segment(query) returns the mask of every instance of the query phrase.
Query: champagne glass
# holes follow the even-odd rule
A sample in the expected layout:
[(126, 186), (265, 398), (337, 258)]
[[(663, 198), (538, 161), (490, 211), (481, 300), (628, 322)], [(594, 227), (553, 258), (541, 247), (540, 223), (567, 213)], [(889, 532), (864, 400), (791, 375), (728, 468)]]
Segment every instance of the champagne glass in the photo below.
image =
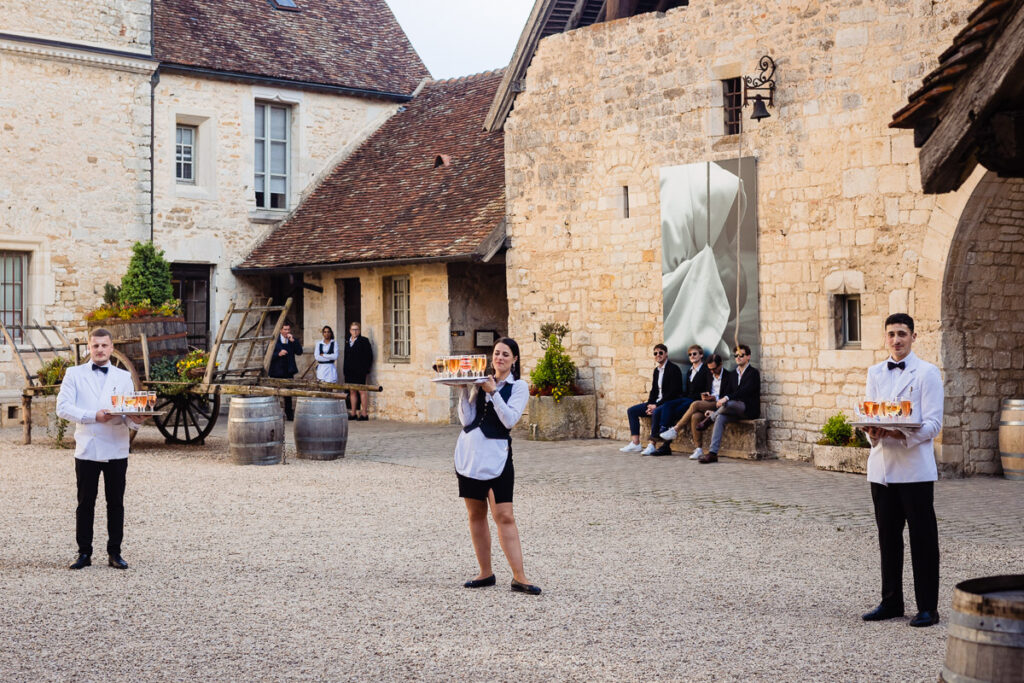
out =
[(891, 400), (884, 403), (886, 410), (886, 416), (890, 418), (894, 418), (898, 416), (900, 411), (900, 403), (895, 400)]
[(865, 411), (869, 418), (873, 418), (877, 417), (878, 413), (878, 403), (874, 401), (865, 401)]
[(446, 356), (446, 364), (447, 374), (449, 378), (454, 378), (457, 374), (459, 367), (459, 358), (456, 356)]
[(474, 372), (477, 377), (483, 377), (486, 369), (487, 359), (486, 355), (475, 355), (473, 358), (473, 368)]
[(439, 376), (442, 376), (445, 370), (445, 356), (438, 354), (435, 358), (433, 369)]
[(110, 398), (111, 402), (112, 410), (114, 412), (118, 412), (120, 408), (121, 398), (120, 394), (112, 394)]
[(459, 357), (459, 368), (461, 372), (461, 377), (468, 377), (471, 370), (473, 366), (472, 364), (472, 360), (469, 355), (464, 355)]
[(150, 411), (154, 410), (157, 400), (157, 391), (148, 391), (147, 394), (147, 406)]
[(905, 418), (909, 418), (913, 414), (913, 410), (912, 401), (908, 399), (901, 396), (896, 398), (900, 405), (900, 410), (901, 416)]

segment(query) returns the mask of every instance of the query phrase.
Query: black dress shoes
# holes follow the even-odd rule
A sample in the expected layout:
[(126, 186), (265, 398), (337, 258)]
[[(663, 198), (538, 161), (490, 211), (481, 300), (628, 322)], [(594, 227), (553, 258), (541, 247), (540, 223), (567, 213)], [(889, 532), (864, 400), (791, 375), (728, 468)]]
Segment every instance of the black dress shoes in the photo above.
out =
[(539, 595), (541, 592), (541, 588), (531, 584), (525, 584), (513, 579), (511, 583), (511, 592), (521, 592), (533, 595)]
[(698, 463), (703, 464), (713, 463), (718, 462), (718, 457), (717, 453), (711, 452), (701, 455), (698, 459)]
[(703, 431), (707, 429), (714, 421), (710, 418), (705, 418), (696, 425), (696, 429), (699, 431)]
[(492, 586), (496, 585), (496, 579), (494, 574), (482, 579), (476, 579), (468, 581), (464, 583), (464, 588), (476, 588)]
[(128, 568), (129, 565), (126, 563), (120, 555), (109, 555), (108, 559), (108, 563), (111, 567), (124, 570)]
[(895, 618), (899, 618), (904, 616), (904, 610), (902, 607), (898, 608), (881, 604), (877, 607), (861, 616), (864, 621), (880, 621)]
[(669, 443), (665, 442), (658, 448), (653, 451), (650, 455), (655, 456), (668, 456), (672, 455), (672, 451)]
[(913, 627), (927, 627), (939, 623), (939, 612), (932, 610), (934, 611), (923, 611), (919, 612), (910, 620), (909, 625)]
[(91, 559), (89, 555), (84, 554), (80, 554), (77, 560), (68, 567), (72, 570), (77, 570), (91, 565)]

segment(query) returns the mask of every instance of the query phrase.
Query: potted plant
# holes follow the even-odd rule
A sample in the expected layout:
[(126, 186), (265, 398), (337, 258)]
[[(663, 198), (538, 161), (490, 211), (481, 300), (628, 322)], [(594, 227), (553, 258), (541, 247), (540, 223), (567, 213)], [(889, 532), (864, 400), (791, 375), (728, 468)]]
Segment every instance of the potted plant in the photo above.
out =
[(575, 384), (576, 367), (562, 345), (562, 340), (569, 331), (568, 327), (559, 323), (547, 323), (541, 327), (542, 343), (545, 353), (530, 374), (531, 389), (525, 419), (520, 421), (526, 430), (526, 438), (541, 440), (563, 440), (595, 437), (597, 418), (596, 394), (584, 395)]
[(829, 418), (821, 428), (822, 438), (812, 446), (813, 463), (817, 469), (865, 474), (866, 472), (869, 444), (864, 433), (852, 426), (842, 411)]

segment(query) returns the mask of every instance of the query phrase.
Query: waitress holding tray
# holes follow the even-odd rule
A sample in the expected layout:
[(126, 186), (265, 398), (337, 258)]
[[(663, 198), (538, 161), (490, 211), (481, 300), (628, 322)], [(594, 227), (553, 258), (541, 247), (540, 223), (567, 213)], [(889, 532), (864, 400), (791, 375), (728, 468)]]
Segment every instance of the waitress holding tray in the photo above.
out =
[(527, 403), (529, 392), (527, 383), (519, 377), (519, 346), (511, 338), (501, 338), (495, 344), (492, 356), (494, 374), (472, 389), (467, 385), (461, 385), (458, 412), (463, 428), (456, 445), (454, 457), (460, 496), (465, 500), (472, 542), (480, 570), (477, 577), (463, 584), (467, 588), (477, 588), (495, 585), (496, 579), (491, 567), (491, 537), (487, 517), (488, 505), (497, 528), (500, 544), (513, 573), (511, 591), (539, 595), (542, 589), (529, 583), (524, 571), (520, 539), (513, 512), (514, 473), (510, 431), (519, 420)]

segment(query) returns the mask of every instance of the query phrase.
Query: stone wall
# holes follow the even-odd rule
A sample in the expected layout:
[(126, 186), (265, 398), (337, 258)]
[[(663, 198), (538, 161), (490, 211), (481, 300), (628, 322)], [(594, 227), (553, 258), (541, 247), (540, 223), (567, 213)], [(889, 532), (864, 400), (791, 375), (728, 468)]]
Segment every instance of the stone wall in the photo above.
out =
[[(662, 338), (658, 172), (663, 166), (755, 155), (758, 159), (761, 356), (753, 362), (762, 369), (765, 416), (771, 420), (770, 447), (778, 456), (808, 460), (820, 426), (833, 412), (849, 409), (863, 389), (865, 367), (883, 357), (882, 322), (889, 312), (909, 311), (918, 321), (920, 356), (939, 361), (943, 269), (958, 216), (978, 181), (977, 173), (959, 192), (939, 197), (922, 195), (911, 132), (887, 128), (892, 113), (902, 106), (977, 3), (968, 0), (939, 4), (917, 0), (897, 4), (876, 0), (853, 6), (843, 2), (697, 2), (662, 14), (652, 13), (551, 36), (542, 40), (505, 129), (509, 225), (508, 282), (511, 334), (523, 341), (525, 358), (540, 354), (531, 334), (546, 320), (566, 322), (573, 331), (565, 340), (585, 382), (592, 381), (598, 392), (601, 436), (626, 437), (625, 409), (646, 393), (652, 362), (649, 349)], [(768, 51), (776, 59), (778, 88), (772, 117), (757, 124), (744, 117), (744, 135), (724, 135), (722, 79), (758, 74), (758, 59)], [(832, 307), (836, 293), (860, 294), (864, 335), (860, 350), (836, 349)], [(629, 187), (629, 218), (623, 218), (621, 187)]]
[[(55, 55), (9, 51), (0, 47), (0, 153), (6, 162), (0, 166), (0, 249), (29, 252), (26, 318), (54, 322), (70, 336), (84, 332), (84, 314), (102, 302), (103, 284), (125, 269), (133, 242), (149, 238), (149, 75), (152, 67), (138, 60), (115, 60), (102, 66), (72, 52)], [(0, 344), (0, 379), (4, 388), (20, 388), (24, 382), (20, 369), (11, 362), (11, 349)]]
[(1000, 474), (998, 431), (1002, 399), (1024, 397), (1024, 250), (1024, 181), (1000, 179), (988, 173), (963, 212), (949, 259), (943, 298), (943, 365), (947, 381), (946, 389), (947, 409), (940, 463), (959, 474)]
[[(305, 327), (302, 342), (308, 351), (320, 337), (319, 330), (329, 324), (340, 338), (347, 333), (338, 320), (338, 286), (334, 280), (345, 278), (360, 278), (362, 334), (370, 340), (374, 350), (374, 366), (367, 383), (384, 386), (383, 392), (370, 394), (371, 415), (381, 419), (443, 423), (448, 422), (452, 389), (429, 381), (434, 375), (430, 369), (436, 354), (450, 352), (449, 285), (446, 265), (442, 263), (415, 266), (357, 269), (308, 273), (304, 281), (324, 288), (322, 295), (307, 289), (304, 295)], [(390, 362), (385, 348), (383, 280), (386, 276), (410, 275), (411, 333), (411, 356), (408, 362)]]
[[(218, 80), (163, 74), (157, 89), (155, 124), (155, 242), (172, 262), (213, 264), (211, 327), (214, 331), (232, 299), (244, 304), (250, 297), (268, 295), (260, 278), (236, 278), (229, 269), (238, 263), (288, 215), (288, 211), (256, 211), (253, 187), (254, 104), (258, 99), (289, 104), (292, 111), (289, 207), (293, 209), (320, 178), (395, 111), (398, 105), (367, 99), (247, 85)], [(195, 184), (175, 182), (175, 130), (178, 123), (197, 127)]]
[(151, 0), (10, 0), (4, 2), (0, 18), (0, 32), (51, 39), (144, 54), (151, 53)]

